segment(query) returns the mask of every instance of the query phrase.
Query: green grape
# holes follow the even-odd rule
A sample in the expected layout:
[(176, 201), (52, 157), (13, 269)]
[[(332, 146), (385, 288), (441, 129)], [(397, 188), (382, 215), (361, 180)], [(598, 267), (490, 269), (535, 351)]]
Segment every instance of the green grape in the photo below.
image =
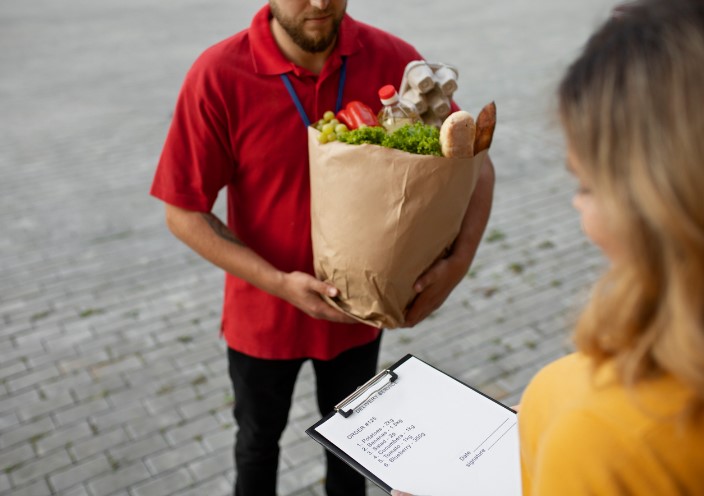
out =
[(334, 132), (330, 132), (332, 133), (326, 135), (326, 138), (327, 142), (335, 141), (337, 140), (337, 136)]
[(335, 126), (330, 123), (327, 123), (322, 126), (321, 132), (325, 135), (328, 135), (334, 133)]
[(337, 124), (334, 129), (335, 131), (335, 133), (340, 134), (348, 131), (348, 129), (346, 125), (341, 123), (339, 124)]
[(332, 121), (335, 117), (335, 113), (329, 110), (325, 112), (324, 111), (323, 117), (324, 121), (328, 122)]
[(326, 121), (323, 119), (321, 119), (317, 121), (315, 125), (315, 128), (320, 131), (321, 129), (322, 131), (322, 126), (324, 125)]
[(318, 137), (318, 139), (319, 143), (323, 144), (327, 143), (328, 139), (328, 135), (322, 134), (321, 133)]

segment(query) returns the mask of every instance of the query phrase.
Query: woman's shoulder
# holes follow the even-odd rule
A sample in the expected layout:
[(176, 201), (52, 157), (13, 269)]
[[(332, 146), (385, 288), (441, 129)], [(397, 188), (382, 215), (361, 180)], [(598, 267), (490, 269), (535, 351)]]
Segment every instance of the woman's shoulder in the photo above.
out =
[(536, 373), (529, 383), (525, 391), (524, 399), (535, 396), (542, 397), (544, 393), (550, 395), (554, 400), (569, 401), (574, 397), (581, 397), (588, 383), (590, 372), (589, 362), (585, 356), (579, 353), (572, 353), (558, 359), (546, 365)]
[(588, 359), (579, 355), (572, 355), (552, 364), (544, 370), (544, 376), (535, 378), (546, 388), (542, 393), (549, 398), (551, 391), (565, 391), (565, 386), (558, 388), (547, 388), (550, 383), (575, 381), (575, 386), (568, 400), (562, 403), (557, 399), (556, 411), (543, 426), (545, 430), (540, 437), (537, 463), (541, 476), (551, 482), (550, 473), (568, 470), (576, 476), (575, 484), (600, 490), (599, 494), (617, 494), (618, 487), (628, 487), (635, 494), (657, 488), (656, 494), (676, 494), (676, 486), (697, 488), (704, 470), (704, 418), (688, 422), (681, 414), (688, 398), (685, 386), (673, 378), (666, 376), (643, 381), (633, 388), (627, 388), (617, 380), (614, 370), (608, 363), (597, 369), (592, 368)]
[[(587, 402), (571, 409), (556, 418), (541, 440), (536, 472), (537, 494), (556, 494), (548, 489), (565, 484), (563, 494), (655, 494), (666, 495), (673, 494), (692, 494), (701, 489), (702, 473), (704, 473), (704, 429), (701, 422), (687, 425), (680, 420), (643, 414), (633, 415), (626, 408), (619, 411), (596, 407), (600, 400), (596, 403)], [(565, 473), (571, 473), (570, 481), (560, 480)]]

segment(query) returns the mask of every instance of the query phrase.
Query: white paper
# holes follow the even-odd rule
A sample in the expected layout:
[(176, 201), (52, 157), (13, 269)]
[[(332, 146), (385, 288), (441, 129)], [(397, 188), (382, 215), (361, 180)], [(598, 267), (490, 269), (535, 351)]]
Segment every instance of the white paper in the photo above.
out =
[(410, 357), (394, 370), (398, 375), (396, 381), (388, 384), (354, 409), (354, 413), (347, 419), (338, 413), (314, 429), (391, 487), (420, 496), (466, 496), (471, 495), (514, 496), (521, 495), (520, 465), (516, 414), (508, 409), (414, 357)]

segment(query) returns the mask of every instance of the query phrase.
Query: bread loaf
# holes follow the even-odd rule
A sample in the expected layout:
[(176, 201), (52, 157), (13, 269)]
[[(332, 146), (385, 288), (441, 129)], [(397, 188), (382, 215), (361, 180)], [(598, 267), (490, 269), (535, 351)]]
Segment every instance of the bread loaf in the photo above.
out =
[(476, 127), (473, 117), (467, 111), (458, 111), (449, 115), (443, 123), (440, 129), (440, 143), (443, 156), (455, 158), (470, 158), (474, 156), (474, 146)]
[(481, 110), (476, 121), (476, 135), (474, 145), (474, 155), (490, 147), (492, 140), (496, 123), (496, 107), (494, 102), (492, 101)]

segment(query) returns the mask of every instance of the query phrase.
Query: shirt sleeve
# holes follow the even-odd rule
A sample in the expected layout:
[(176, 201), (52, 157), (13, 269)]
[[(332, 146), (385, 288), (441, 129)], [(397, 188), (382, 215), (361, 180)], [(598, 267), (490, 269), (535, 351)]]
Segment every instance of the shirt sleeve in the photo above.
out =
[(188, 73), (180, 92), (172, 120), (151, 188), (152, 195), (166, 202), (186, 209), (198, 211), (210, 211), (220, 190), (230, 181), (234, 172), (234, 165), (228, 131), (227, 108), (222, 90), (213, 74), (196, 63)]
[(631, 494), (648, 494), (647, 470), (651, 468), (638, 453), (634, 442), (625, 442), (621, 434), (594, 415), (587, 412), (576, 411), (565, 415), (546, 433), (538, 449), (536, 461), (535, 475), (531, 494), (543, 496), (561, 495), (580, 496), (594, 495), (605, 496)]

